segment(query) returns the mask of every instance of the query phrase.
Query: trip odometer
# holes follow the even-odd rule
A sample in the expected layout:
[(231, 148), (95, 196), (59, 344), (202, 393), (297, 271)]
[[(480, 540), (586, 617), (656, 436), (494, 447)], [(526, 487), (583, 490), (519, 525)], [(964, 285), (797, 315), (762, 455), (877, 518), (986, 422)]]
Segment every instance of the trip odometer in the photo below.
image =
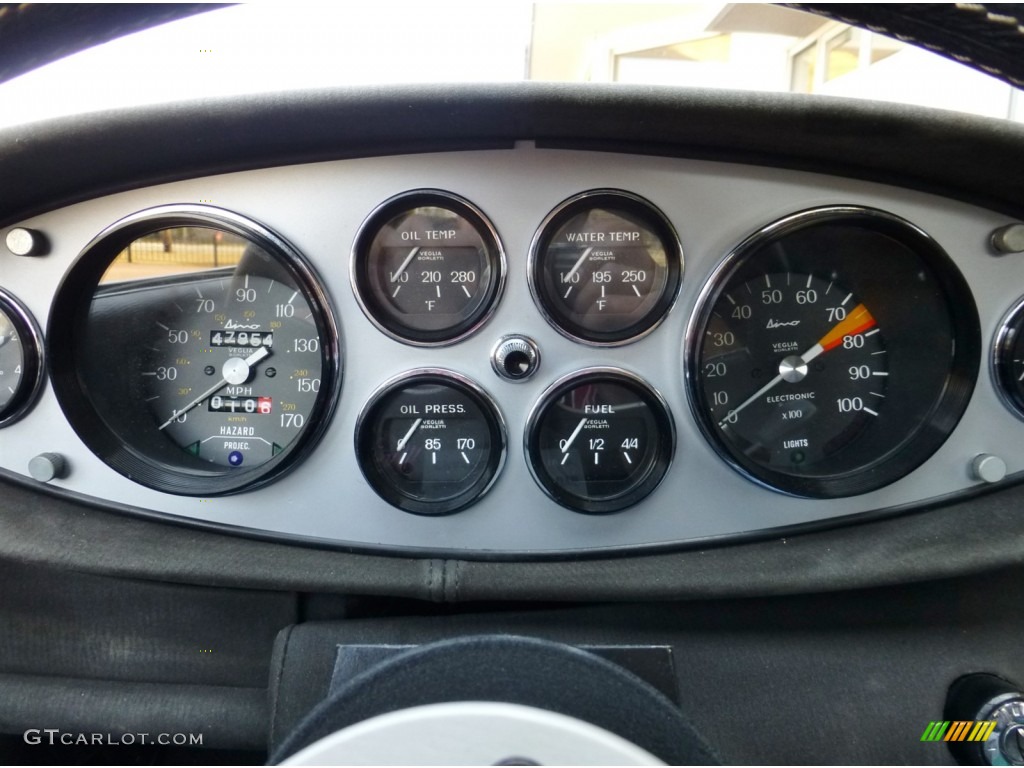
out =
[(210, 496), (251, 488), (277, 477), (303, 456), (322, 434), (334, 405), (340, 373), (338, 335), (324, 294), (301, 255), (269, 230), (227, 211), (201, 206), (158, 208), (136, 214), (112, 226), (89, 244), (66, 278), (60, 292), (85, 297), (56, 302), (49, 331), (62, 353), (52, 357), (53, 387), (70, 421), (89, 448), (117, 471), (144, 485), (177, 494)]
[(692, 344), (688, 367), (694, 413), (715, 447), (738, 469), (775, 489), (799, 495), (825, 498), (853, 495), (884, 486), (914, 469), (941, 445), (961, 415), (975, 381), (980, 343), (977, 314), (964, 281), (946, 254), (926, 234), (901, 219), (877, 210), (836, 206), (795, 214), (748, 238), (719, 268), (690, 332)]

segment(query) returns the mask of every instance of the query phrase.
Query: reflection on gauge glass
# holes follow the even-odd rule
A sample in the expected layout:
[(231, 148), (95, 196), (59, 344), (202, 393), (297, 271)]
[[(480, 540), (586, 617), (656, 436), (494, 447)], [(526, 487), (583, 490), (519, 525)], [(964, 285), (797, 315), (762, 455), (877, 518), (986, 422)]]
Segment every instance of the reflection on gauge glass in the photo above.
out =
[(1007, 314), (1000, 325), (993, 348), (993, 379), (1003, 402), (1018, 416), (1024, 419), (1024, 299), (1020, 299)]
[(978, 317), (969, 290), (951, 260), (931, 238), (908, 222), (880, 211), (837, 206), (796, 214), (762, 230), (739, 246), (714, 275), (693, 327), (688, 369), (695, 414), (716, 448), (738, 469), (773, 488), (798, 495), (827, 498), (860, 494), (890, 483), (917, 467), (940, 446), (961, 416), (976, 379), (980, 343)]
[(363, 224), (356, 239), (351, 268), (354, 291), (367, 316), (383, 331), (404, 342), (426, 346), (452, 343), (473, 332), (490, 316), (496, 305), (505, 277), (505, 258), (495, 230), (480, 210), (464, 199), (446, 192), (423, 190), (396, 196), (375, 210)]
[(543, 313), (564, 336), (596, 345), (629, 343), (649, 332), (663, 320), (677, 294), (682, 271), (682, 254), (676, 233), (664, 215), (650, 203), (630, 193), (611, 190), (596, 190), (575, 196), (558, 206), (540, 227), (531, 248), (529, 272), (530, 287)]
[[(181, 494), (206, 495), (236, 491), (267, 482), (292, 466), (319, 437), (331, 412), (340, 373), (336, 331), (322, 291), (299, 254), (268, 230), (225, 211), (198, 207), (153, 209), (118, 223), (90, 244), (66, 279), (51, 320), (52, 333), (71, 354), (54, 357), (55, 390), (76, 431), (95, 453), (117, 470), (148, 486)], [(85, 280), (95, 287), (90, 300), (74, 306), (71, 291)]]
[(505, 433), (501, 416), (490, 397), (475, 383), (450, 371), (427, 369), (407, 373), (388, 382), (373, 396), (360, 417), (356, 432), (356, 450), (363, 473), (378, 494), (390, 503), (406, 511), (426, 515), (441, 515), (459, 511), (477, 500), (493, 483), (503, 462), (505, 453)]
[(543, 396), (529, 419), (526, 437), (526, 450), (531, 472), (542, 489), (557, 502), (576, 511), (590, 513), (607, 513), (621, 510), (638, 502), (658, 486), (671, 462), (674, 448), (674, 426), (666, 404), (657, 393), (637, 377), (619, 369), (600, 368), (585, 370), (557, 382)]
[(41, 388), (43, 377), (41, 335), (32, 317), (26, 308), (11, 295), (0, 289), (0, 427), (13, 423), (27, 412), (34, 402)]

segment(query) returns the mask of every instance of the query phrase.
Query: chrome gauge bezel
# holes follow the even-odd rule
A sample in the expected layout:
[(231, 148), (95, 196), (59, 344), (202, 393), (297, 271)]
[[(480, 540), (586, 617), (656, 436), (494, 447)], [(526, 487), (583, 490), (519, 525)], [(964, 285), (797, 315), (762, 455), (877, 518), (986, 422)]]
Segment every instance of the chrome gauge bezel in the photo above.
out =
[(1024, 396), (1016, 395), (1011, 391), (1014, 380), (1009, 357), (1013, 351), (1013, 347), (1024, 327), (1024, 296), (1021, 296), (1002, 317), (992, 344), (991, 354), (989, 358), (990, 372), (993, 385), (1003, 405), (1018, 418), (1024, 420)]
[[(232, 494), (265, 486), (298, 466), (323, 437), (335, 411), (340, 393), (342, 373), (342, 352), (340, 331), (329, 296), (309, 262), (296, 248), (264, 225), (234, 212), (210, 205), (163, 205), (134, 213), (110, 225), (85, 246), (60, 283), (48, 322), (48, 334), (51, 341), (48, 363), (55, 396), (75, 432), (92, 452), (115, 471), (144, 486), (175, 495), (207, 497)], [(79, 357), (91, 304), (98, 282), (114, 258), (127, 246), (142, 236), (170, 228), (190, 226), (217, 229), (245, 238), (269, 254), (293, 277), (310, 306), (320, 341), (321, 387), (305, 426), (285, 450), (265, 462), (251, 467), (183, 466), (147, 454), (146, 449), (113, 429), (93, 404), (89, 383), (82, 380)]]
[(0, 309), (10, 318), (18, 333), (24, 357), (22, 377), (17, 390), (0, 415), (0, 428), (13, 424), (29, 412), (38, 399), (45, 381), (44, 344), (42, 331), (29, 310), (12, 294), (0, 287)]
[[(391, 338), (404, 344), (426, 348), (450, 346), (472, 336), (485, 325), (497, 309), (504, 292), (508, 269), (504, 246), (496, 228), (484, 212), (472, 202), (454, 193), (439, 189), (426, 188), (411, 190), (397, 194), (379, 204), (360, 225), (355, 236), (350, 256), (349, 275), (350, 285), (356, 300), (366, 318), (380, 331)], [(390, 316), (388, 310), (378, 302), (367, 284), (368, 277), (365, 271), (368, 252), (373, 240), (384, 226), (397, 215), (416, 208), (429, 206), (445, 208), (460, 215), (472, 225), (490, 252), (491, 282), (483, 289), (488, 293), (480, 306), (464, 321), (450, 328), (428, 332), (412, 329)]]
[[(899, 480), (921, 465), (944, 443), (962, 417), (976, 384), (981, 352), (980, 320), (970, 289), (952, 259), (932, 237), (908, 220), (882, 210), (855, 205), (831, 205), (800, 211), (766, 225), (743, 240), (716, 266), (701, 293), (685, 334), (684, 371), (691, 411), (704, 437), (727, 464), (749, 480), (775, 491), (804, 498), (841, 498), (870, 492)], [(751, 460), (726, 441), (711, 414), (702, 386), (701, 353), (711, 314), (732, 279), (766, 245), (811, 226), (832, 222), (852, 222), (885, 236), (912, 251), (931, 274), (940, 289), (953, 335), (944, 382), (935, 388), (939, 394), (921, 421), (884, 455), (874, 456), (872, 461), (835, 474), (812, 477), (774, 470)], [(792, 271), (805, 268), (801, 262)]]
[[(473, 379), (452, 370), (443, 368), (417, 368), (395, 375), (376, 388), (360, 411), (354, 431), (355, 456), (363, 477), (377, 495), (393, 506), (408, 513), (427, 516), (442, 516), (460, 512), (473, 505), (491, 489), (501, 473), (507, 457), (507, 429), (505, 419), (495, 399)], [(483, 474), (456, 496), (442, 501), (424, 501), (413, 498), (393, 486), (390, 480), (377, 470), (373, 456), (374, 422), (378, 415), (376, 411), (384, 399), (396, 391), (416, 383), (432, 381), (454, 388), (474, 401), (484, 415), (491, 438), (490, 454)]]
[[(523, 448), (527, 466), (538, 487), (552, 500), (562, 506), (575, 512), (587, 514), (606, 514), (620, 512), (633, 506), (653, 493), (664, 480), (675, 458), (676, 447), (676, 430), (673, 416), (665, 397), (646, 380), (629, 370), (612, 366), (586, 368), (563, 376), (546, 388), (530, 410), (524, 431)], [(656, 459), (644, 475), (627, 491), (614, 497), (600, 499), (584, 497), (567, 491), (559, 486), (548, 476), (536, 451), (537, 435), (541, 420), (549, 406), (565, 392), (588, 382), (588, 380), (602, 380), (631, 388), (653, 411), (653, 418), (659, 429)]]
[[(666, 215), (649, 200), (628, 191), (610, 188), (600, 188), (579, 193), (561, 202), (545, 217), (532, 238), (527, 261), (527, 275), (529, 288), (535, 305), (546, 321), (561, 335), (577, 343), (599, 348), (617, 347), (634, 343), (651, 334), (667, 317), (676, 303), (682, 282), (685, 263), (683, 251), (677, 231)], [(650, 219), (666, 250), (668, 275), (665, 289), (654, 305), (641, 320), (618, 332), (595, 332), (579, 326), (569, 327), (548, 304), (548, 300), (542, 287), (543, 254), (555, 228), (581, 211), (601, 207), (615, 207), (616, 203), (623, 209), (643, 212)]]

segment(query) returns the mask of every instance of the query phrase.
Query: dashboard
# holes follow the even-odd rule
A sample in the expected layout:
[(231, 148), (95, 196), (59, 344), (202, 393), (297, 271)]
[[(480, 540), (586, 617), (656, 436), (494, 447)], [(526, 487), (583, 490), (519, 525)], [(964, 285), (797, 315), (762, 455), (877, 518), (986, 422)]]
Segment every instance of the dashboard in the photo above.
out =
[[(108, 195), (26, 218), (5, 230), (47, 240), (44, 256), (1, 251), (5, 292), (46, 331), (23, 345), (41, 344), (51, 380), (38, 397), (27, 375), (17, 417), (3, 427), (0, 468), (28, 483), (30, 459), (58, 455), (61, 468), (45, 487), (133, 514), (172, 518), (233, 532), (380, 551), (494, 557), (543, 556), (665, 548), (790, 532), (915, 509), (1012, 480), (1023, 468), (1013, 374), (998, 378), (995, 339), (1017, 333), (1007, 314), (1020, 301), (1020, 263), (993, 247), (992, 234), (1014, 222), (1003, 214), (912, 189), (822, 174), (717, 161), (543, 148), (524, 140), (507, 149), (368, 157), (217, 174)], [(152, 250), (161, 233), (215, 233), (222, 263), (180, 266), (188, 242)]]

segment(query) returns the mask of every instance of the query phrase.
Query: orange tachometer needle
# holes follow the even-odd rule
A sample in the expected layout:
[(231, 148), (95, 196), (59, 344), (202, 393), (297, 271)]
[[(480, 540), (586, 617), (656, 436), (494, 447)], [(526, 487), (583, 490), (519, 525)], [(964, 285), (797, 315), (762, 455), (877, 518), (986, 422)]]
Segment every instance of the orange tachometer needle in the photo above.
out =
[[(830, 330), (814, 345), (798, 357), (786, 359), (783, 363), (789, 363), (789, 369), (802, 367), (801, 380), (807, 371), (806, 366), (811, 360), (841, 344), (844, 337), (862, 333), (875, 325), (876, 321), (864, 305), (859, 304), (841, 321)], [(784, 380), (783, 373), (781, 372), (735, 409), (730, 410), (726, 418), (719, 423), (723, 427), (730, 419), (734, 419), (738, 413)]]

